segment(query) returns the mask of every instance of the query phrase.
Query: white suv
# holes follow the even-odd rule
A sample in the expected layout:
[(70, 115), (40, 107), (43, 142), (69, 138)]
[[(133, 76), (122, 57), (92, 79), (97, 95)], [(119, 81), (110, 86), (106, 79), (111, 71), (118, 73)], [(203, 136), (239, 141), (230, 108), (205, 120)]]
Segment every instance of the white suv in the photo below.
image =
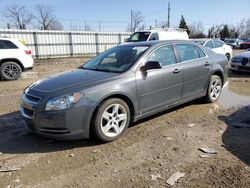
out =
[(29, 70), (33, 68), (33, 64), (34, 62), (31, 54), (32, 54), (31, 50), (24, 45), (21, 41), (17, 39), (5, 38), (0, 38), (0, 79), (9, 80), (15, 80), (19, 79), (23, 71)]

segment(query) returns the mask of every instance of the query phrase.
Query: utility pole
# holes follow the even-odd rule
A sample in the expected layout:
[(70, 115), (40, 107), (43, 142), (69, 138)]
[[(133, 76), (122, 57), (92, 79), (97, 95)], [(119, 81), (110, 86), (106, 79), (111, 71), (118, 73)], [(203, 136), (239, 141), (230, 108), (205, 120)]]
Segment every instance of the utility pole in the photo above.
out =
[(168, 4), (168, 17), (167, 26), (169, 29), (170, 25), (170, 1)]
[(159, 27), (158, 26), (157, 20), (155, 20), (155, 28)]
[(101, 32), (101, 21), (98, 22), (99, 26), (99, 32)]
[(133, 10), (131, 10), (131, 32), (133, 32)]
[(84, 29), (86, 32), (87, 28), (87, 22), (88, 21), (84, 20)]

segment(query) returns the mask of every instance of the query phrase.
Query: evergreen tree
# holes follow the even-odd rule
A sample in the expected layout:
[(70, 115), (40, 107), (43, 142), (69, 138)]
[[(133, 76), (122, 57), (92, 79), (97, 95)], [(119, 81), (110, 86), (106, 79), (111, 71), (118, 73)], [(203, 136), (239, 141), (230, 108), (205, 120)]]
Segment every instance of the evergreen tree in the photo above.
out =
[(187, 32), (189, 36), (190, 32), (190, 31), (188, 26), (183, 15), (182, 14), (179, 26), (179, 28), (185, 29)]
[(227, 24), (225, 24), (223, 28), (220, 32), (220, 38), (230, 38), (230, 32)]

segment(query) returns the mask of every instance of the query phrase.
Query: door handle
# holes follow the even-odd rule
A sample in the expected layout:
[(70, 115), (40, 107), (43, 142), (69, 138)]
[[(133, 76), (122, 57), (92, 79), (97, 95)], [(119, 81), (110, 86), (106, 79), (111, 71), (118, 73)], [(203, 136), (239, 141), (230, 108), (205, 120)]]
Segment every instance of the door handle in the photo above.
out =
[(208, 62), (207, 62), (203, 65), (208, 66), (211, 64)]
[(180, 69), (176, 69), (172, 72), (175, 74), (180, 73), (182, 71)]

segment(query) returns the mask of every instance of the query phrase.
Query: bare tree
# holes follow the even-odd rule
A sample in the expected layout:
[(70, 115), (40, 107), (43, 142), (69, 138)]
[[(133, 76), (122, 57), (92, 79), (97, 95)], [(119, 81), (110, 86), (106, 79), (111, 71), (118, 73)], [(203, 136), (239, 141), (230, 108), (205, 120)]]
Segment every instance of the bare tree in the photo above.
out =
[(194, 22), (189, 25), (190, 33), (190, 38), (205, 38), (206, 36), (204, 33), (204, 28), (201, 22), (199, 20), (198, 22)]
[(4, 15), (8, 18), (13, 25), (19, 29), (26, 29), (29, 24), (30, 24), (33, 19), (33, 15), (28, 11), (27, 11), (25, 6), (21, 5), (14, 4), (9, 6), (4, 10)]
[(57, 20), (56, 19), (54, 8), (50, 6), (41, 4), (38, 4), (36, 7), (38, 14), (36, 17), (36, 19), (38, 23), (37, 27), (42, 30), (60, 29), (62, 29), (62, 24)]
[(220, 31), (223, 29), (221, 28), (225, 25), (214, 25), (208, 29), (208, 38), (219, 37), (220, 37)]
[(127, 30), (127, 31), (134, 32), (138, 30), (142, 30), (145, 26), (143, 23), (143, 21), (144, 19), (141, 11), (132, 11), (131, 19), (131, 23), (128, 25)]
[(245, 30), (246, 28), (246, 21), (247, 20), (243, 19), (238, 23), (236, 24), (231, 26), (231, 29), (232, 37), (239, 38), (237, 37), (241, 37), (241, 36)]
[(248, 18), (245, 23), (245, 27), (243, 32), (242, 33), (241, 37), (250, 37), (250, 18)]
[(48, 30), (63, 30), (63, 25), (61, 24), (62, 23), (57, 20), (53, 20), (55, 21), (52, 21), (48, 28)]

